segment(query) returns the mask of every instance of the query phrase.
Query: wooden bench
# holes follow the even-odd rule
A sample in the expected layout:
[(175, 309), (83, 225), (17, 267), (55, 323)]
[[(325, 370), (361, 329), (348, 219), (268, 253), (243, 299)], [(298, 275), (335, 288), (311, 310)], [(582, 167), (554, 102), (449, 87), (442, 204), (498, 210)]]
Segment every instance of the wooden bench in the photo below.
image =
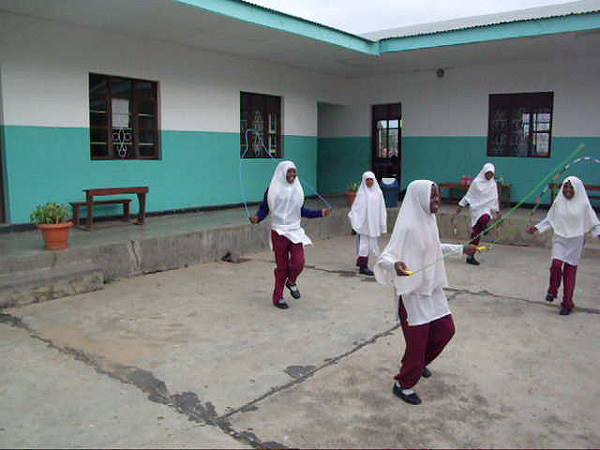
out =
[(136, 186), (134, 187), (113, 187), (93, 189), (84, 189), (86, 196), (86, 202), (73, 202), (72, 205), (77, 205), (73, 207), (74, 215), (74, 221), (76, 225), (78, 221), (78, 209), (81, 205), (87, 207), (87, 215), (86, 226), (90, 231), (93, 227), (94, 205), (99, 204), (117, 204), (122, 203), (124, 208), (124, 218), (129, 218), (129, 207), (130, 199), (113, 199), (97, 201), (93, 200), (95, 196), (108, 196), (126, 194), (136, 194), (138, 198), (139, 206), (138, 220), (136, 224), (143, 225), (145, 221), (146, 203), (146, 197), (149, 190), (148, 186)]
[[(108, 200), (104, 200), (94, 201), (93, 204), (96, 205), (119, 204), (123, 204), (123, 221), (129, 221), (130, 212), (130, 206), (131, 199), (112, 199)], [(72, 207), (73, 215), (72, 213), (74, 226), (79, 226), (79, 208), (83, 206), (87, 207), (88, 203), (84, 201), (80, 202), (69, 202)], [(90, 219), (88, 216), (88, 223)]]

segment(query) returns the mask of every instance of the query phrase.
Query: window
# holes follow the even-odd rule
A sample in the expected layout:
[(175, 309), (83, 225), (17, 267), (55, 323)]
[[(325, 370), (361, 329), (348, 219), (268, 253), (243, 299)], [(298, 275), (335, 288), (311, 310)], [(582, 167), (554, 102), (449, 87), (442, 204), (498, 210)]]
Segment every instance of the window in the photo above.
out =
[(90, 152), (92, 160), (131, 159), (159, 159), (159, 142), (157, 104), (157, 82), (96, 74), (89, 74), (90, 133)]
[(261, 94), (241, 92), (240, 99), (240, 156), (244, 158), (280, 158), (282, 154), (281, 121), (281, 97)]
[(504, 94), (489, 95), (489, 118), (487, 156), (538, 157), (550, 157), (553, 98), (553, 92), (546, 92), (542, 93)]

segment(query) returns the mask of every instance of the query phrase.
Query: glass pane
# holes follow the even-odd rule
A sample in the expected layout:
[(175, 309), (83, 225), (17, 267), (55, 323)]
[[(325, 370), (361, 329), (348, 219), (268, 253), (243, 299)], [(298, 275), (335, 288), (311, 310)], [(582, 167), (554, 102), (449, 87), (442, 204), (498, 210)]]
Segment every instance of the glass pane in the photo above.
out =
[(550, 142), (548, 133), (533, 133), (533, 152), (535, 156), (548, 156), (549, 152), (549, 146)]
[(126, 159), (127, 158), (134, 158), (133, 145), (130, 143), (121, 143), (113, 141), (113, 151), (116, 158)]
[(103, 96), (107, 94), (108, 90), (108, 81), (107, 76), (94, 74), (89, 74), (89, 92), (90, 96), (93, 95), (98, 95)]
[(118, 128), (130, 128), (130, 104), (129, 100), (125, 99), (117, 98), (111, 98), (112, 106), (112, 125), (113, 129)]
[(101, 143), (106, 144), (107, 142), (107, 134), (106, 129), (90, 129), (90, 140), (92, 144), (99, 144)]
[(382, 129), (384, 130), (379, 129), (377, 135), (377, 156), (380, 158), (386, 158), (387, 156), (387, 129)]
[(137, 102), (138, 114), (141, 116), (145, 116), (154, 117), (155, 113), (155, 103), (152, 101), (139, 101)]
[(136, 80), (135, 83), (135, 88), (136, 98), (155, 98), (155, 85), (156, 83), (148, 81)]
[(509, 145), (509, 155), (512, 156), (526, 157), (527, 156), (529, 134), (525, 132), (525, 128), (528, 124), (528, 118), (529, 116), (524, 108), (517, 108), (511, 111), (509, 128), (510, 132)]
[[(388, 157), (398, 156), (398, 129), (390, 129), (388, 135)], [(391, 120), (390, 123), (392, 122)]]
[(538, 112), (533, 114), (534, 119), (533, 126), (535, 131), (550, 131), (551, 114), (547, 112)]
[(128, 79), (121, 78), (115, 77), (110, 78), (110, 87), (111, 95), (116, 97), (127, 98), (131, 98), (132, 84), (132, 80)]
[(138, 115), (138, 122), (140, 129), (155, 129), (156, 127), (154, 118), (150, 116), (144, 116), (140, 115), (139, 117)]
[(380, 130), (384, 130), (388, 128), (387, 120), (380, 120), (378, 121), (377, 122), (377, 129)]
[(106, 113), (107, 107), (106, 97), (101, 97), (91, 96), (90, 94), (89, 106), (90, 108), (90, 112)]
[(389, 120), (389, 128), (393, 128), (397, 129), (398, 127), (398, 120)]
[(130, 158), (134, 157), (133, 150), (133, 143), (132, 132), (127, 129), (122, 128), (120, 129), (113, 129), (112, 136), (113, 151), (116, 157), (123, 158)]
[(91, 146), (91, 154), (92, 158), (98, 158), (107, 157), (108, 155), (108, 145), (105, 143), (102, 144), (98, 143), (92, 143)]
[(157, 155), (156, 156), (155, 146), (153, 145), (141, 145), (140, 144), (139, 149), (140, 156), (145, 157), (156, 157)]
[(258, 109), (254, 109), (252, 114), (252, 118), (251, 127), (255, 132), (250, 134), (252, 134), (252, 147), (251, 151), (255, 157), (259, 157), (263, 155), (264, 132), (264, 123), (262, 111)]
[(150, 145), (154, 146), (155, 142), (155, 135), (154, 131), (140, 131), (139, 134), (139, 146)]
[(90, 127), (107, 127), (107, 115), (104, 113), (90, 113)]

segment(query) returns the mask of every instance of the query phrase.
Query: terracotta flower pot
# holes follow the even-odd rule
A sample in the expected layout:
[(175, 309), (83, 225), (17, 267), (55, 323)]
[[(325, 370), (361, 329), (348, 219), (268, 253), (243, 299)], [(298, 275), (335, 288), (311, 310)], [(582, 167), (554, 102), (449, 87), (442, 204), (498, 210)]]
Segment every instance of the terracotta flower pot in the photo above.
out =
[(63, 222), (65, 223), (53, 224), (38, 224), (37, 226), (40, 230), (43, 236), (45, 243), (45, 250), (59, 250), (67, 248), (68, 242), (69, 232), (73, 222)]
[(346, 195), (348, 207), (351, 208), (354, 201), (356, 197), (357, 193), (358, 192), (346, 192), (345, 195)]

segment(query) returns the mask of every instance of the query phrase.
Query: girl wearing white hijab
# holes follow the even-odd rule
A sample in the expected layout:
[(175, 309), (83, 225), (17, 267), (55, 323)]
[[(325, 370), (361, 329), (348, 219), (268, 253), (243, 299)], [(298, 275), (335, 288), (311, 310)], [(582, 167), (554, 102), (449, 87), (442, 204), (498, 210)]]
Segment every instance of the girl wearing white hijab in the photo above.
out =
[[(494, 165), (490, 163), (486, 163), (483, 168), (472, 182), (465, 196), (459, 201), (456, 216), (460, 213), (464, 207), (470, 206), (472, 232), (471, 237), (473, 245), (478, 246), (481, 232), (487, 228), (493, 216), (500, 219), (500, 212), (497, 187), (494, 177), (495, 171)], [(480, 265), (473, 255), (467, 257), (466, 263), (474, 265)]]
[[(427, 367), (441, 352), (454, 334), (454, 324), (443, 288), (448, 286), (443, 255), (453, 253), (475, 254), (476, 248), (473, 244), (464, 246), (439, 243), (439, 232), (435, 215), (440, 203), (439, 187), (430, 180), (416, 180), (409, 184), (395, 224), (391, 239), (375, 265), (375, 277), (380, 284), (393, 286), (398, 313), (406, 343), (406, 349), (401, 361), (400, 371), (395, 377), (393, 393), (410, 404), (418, 404), (422, 402), (412, 388), (422, 376), (428, 377), (432, 374)], [(410, 269), (416, 273), (410, 276), (405, 271)]]
[(281, 309), (287, 309), (288, 305), (283, 298), (283, 291), (284, 285), (289, 289), (293, 298), (300, 299), (300, 293), (295, 281), (304, 268), (304, 253), (303, 246), (313, 244), (301, 226), (301, 217), (313, 218), (329, 216), (330, 209), (312, 210), (304, 207), (304, 192), (298, 179), (296, 166), (290, 161), (281, 161), (276, 168), (269, 186), (264, 195), (263, 200), (255, 216), (249, 218), (251, 223), (256, 224), (263, 220), (271, 212), (271, 246), (275, 253), (276, 267), (274, 271), (275, 279), (275, 286), (272, 298), (273, 305)]
[(353, 229), (357, 234), (357, 251), (358, 255), (356, 263), (360, 274), (372, 276), (373, 272), (368, 267), (368, 258), (370, 253), (376, 256), (379, 255), (378, 237), (382, 234), (387, 232), (387, 211), (385, 205), (383, 194), (380, 188), (373, 172), (368, 171), (363, 173), (361, 183), (354, 202), (348, 215)]
[(572, 299), (575, 285), (577, 267), (579, 263), (584, 244), (585, 234), (591, 230), (600, 239), (600, 222), (590, 203), (584, 186), (581, 180), (574, 176), (568, 176), (561, 185), (561, 192), (555, 199), (545, 219), (533, 227), (528, 228), (528, 233), (543, 232), (553, 227), (554, 233), (550, 272), (550, 280), (546, 300), (551, 302), (556, 298), (561, 281), (563, 278), (563, 299), (559, 315), (568, 315), (575, 307)]

